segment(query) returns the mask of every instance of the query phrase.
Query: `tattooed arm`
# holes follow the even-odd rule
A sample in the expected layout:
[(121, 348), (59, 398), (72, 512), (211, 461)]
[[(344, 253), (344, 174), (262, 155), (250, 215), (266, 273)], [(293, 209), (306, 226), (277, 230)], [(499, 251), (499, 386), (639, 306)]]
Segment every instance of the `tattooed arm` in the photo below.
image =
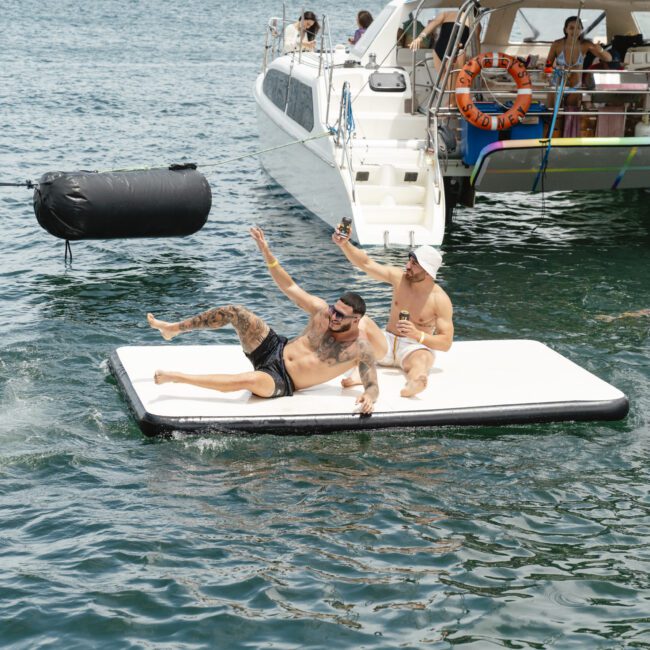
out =
[(300, 287), (280, 264), (272, 253), (261, 228), (255, 227), (251, 227), (250, 232), (265, 260), (270, 273), (275, 282), (282, 292), (299, 307), (308, 313), (313, 314), (327, 307), (327, 303), (323, 300), (310, 294)]
[(360, 409), (361, 413), (369, 415), (372, 411), (379, 392), (375, 360), (371, 345), (367, 340), (363, 339), (358, 341), (360, 355), (358, 363), (360, 377), (364, 387), (364, 393), (355, 402), (361, 405)]

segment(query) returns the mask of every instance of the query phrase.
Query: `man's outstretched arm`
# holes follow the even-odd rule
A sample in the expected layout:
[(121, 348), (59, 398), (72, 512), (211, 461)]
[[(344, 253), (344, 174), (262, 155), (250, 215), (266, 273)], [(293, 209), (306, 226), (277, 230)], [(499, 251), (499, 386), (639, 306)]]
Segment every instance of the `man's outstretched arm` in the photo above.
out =
[(364, 338), (359, 341), (360, 356), (358, 364), (360, 378), (364, 387), (364, 393), (355, 401), (360, 405), (360, 413), (369, 414), (372, 412), (379, 393), (375, 357), (373, 353), (371, 345)]
[(279, 261), (272, 253), (261, 228), (257, 227), (252, 227), (249, 232), (256, 243), (263, 256), (270, 274), (281, 291), (299, 307), (308, 313), (313, 314), (327, 307), (327, 303), (323, 300), (307, 292), (297, 284), (286, 270), (284, 270)]
[(375, 280), (392, 284), (398, 283), (402, 275), (402, 271), (396, 267), (388, 265), (381, 265), (370, 258), (365, 251), (361, 250), (353, 245), (350, 241), (350, 235), (342, 235), (335, 231), (332, 236), (333, 241), (342, 251), (350, 262), (356, 267), (367, 274)]

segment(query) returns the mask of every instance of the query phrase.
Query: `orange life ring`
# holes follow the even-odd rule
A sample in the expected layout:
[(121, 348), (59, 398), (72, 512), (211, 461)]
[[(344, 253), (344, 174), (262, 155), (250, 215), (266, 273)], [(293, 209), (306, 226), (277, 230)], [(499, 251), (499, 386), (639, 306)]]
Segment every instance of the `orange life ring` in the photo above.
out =
[[(456, 102), (461, 113), (467, 121), (478, 128), (485, 130), (505, 130), (517, 125), (524, 118), (532, 100), (532, 84), (525, 65), (517, 58), (504, 53), (491, 52), (478, 55), (465, 64), (458, 76), (455, 87)], [(517, 85), (517, 96), (512, 107), (503, 114), (489, 115), (480, 111), (473, 102), (470, 91), (472, 82), (476, 76), (484, 68), (503, 68), (507, 70)]]

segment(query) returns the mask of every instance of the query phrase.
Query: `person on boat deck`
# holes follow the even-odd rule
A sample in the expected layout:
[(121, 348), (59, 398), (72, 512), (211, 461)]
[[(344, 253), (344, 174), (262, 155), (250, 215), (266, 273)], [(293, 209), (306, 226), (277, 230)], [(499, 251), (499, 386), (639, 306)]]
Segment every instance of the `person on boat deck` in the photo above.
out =
[[(410, 48), (416, 50), (428, 42), (429, 38), (438, 27), (440, 27), (439, 34), (434, 43), (434, 64), (436, 69), (440, 69), (441, 63), (447, 49), (451, 36), (453, 27), (458, 15), (458, 11), (452, 10), (450, 11), (445, 11), (437, 15), (411, 43)], [(460, 39), (460, 52), (454, 63), (455, 67), (462, 67), (465, 62), (465, 55), (464, 51), (470, 36), (470, 28), (466, 23), (462, 29)], [(480, 26), (478, 24), (476, 34), (480, 36)]]
[(373, 16), (367, 11), (363, 10), (358, 12), (357, 17), (357, 22), (358, 28), (354, 33), (353, 37), (349, 38), (348, 42), (353, 45), (357, 43), (362, 36), (373, 21)]
[[(612, 62), (612, 55), (603, 49), (601, 45), (583, 37), (583, 25), (578, 16), (569, 16), (564, 23), (564, 37), (552, 42), (547, 58), (546, 69), (554, 68), (550, 83), (558, 89), (563, 74), (567, 75), (565, 81), (565, 91), (564, 103), (566, 107), (576, 108), (580, 106), (582, 95), (580, 88), (582, 83), (581, 72), (586, 54), (590, 52), (602, 62)], [(555, 106), (555, 93), (550, 93), (547, 104), (551, 107)]]
[(359, 328), (359, 322), (365, 313), (366, 307), (362, 298), (356, 293), (346, 291), (332, 306), (294, 285), (295, 302), (311, 316), (302, 334), (291, 340), (276, 334), (260, 317), (241, 305), (226, 305), (209, 310), (182, 321), (172, 323), (156, 319), (150, 312), (146, 317), (151, 327), (159, 330), (164, 339), (170, 340), (181, 333), (198, 329), (217, 329), (229, 324), (235, 328), (245, 354), (253, 366), (253, 371), (234, 374), (218, 374), (198, 375), (158, 369), (153, 376), (156, 384), (171, 382), (188, 384), (223, 392), (247, 390), (259, 397), (270, 398), (292, 395), (296, 391), (329, 381), (354, 367), (358, 368), (365, 392), (356, 399), (361, 414), (370, 414), (378, 395), (378, 388), (375, 358), (370, 344)]
[[(374, 261), (363, 251), (355, 247), (350, 241), (350, 235), (342, 235), (336, 230), (331, 238), (353, 265), (374, 279), (393, 285), (393, 291), (389, 319), (385, 332), (383, 350), (376, 354), (379, 365), (402, 367), (406, 374), (406, 383), (400, 395), (408, 397), (418, 394), (426, 388), (428, 374), (433, 365), (436, 350), (447, 351), (452, 346), (454, 332), (452, 303), (445, 291), (436, 283), (436, 274), (442, 262), (441, 254), (430, 246), (422, 246), (410, 252), (404, 269), (389, 265), (382, 265)], [(343, 379), (343, 385), (348, 386), (359, 382), (358, 376)], [(403, 309), (409, 312), (409, 320), (400, 320), (399, 315)]]
[(316, 15), (310, 11), (305, 11), (300, 19), (294, 23), (285, 26), (284, 35), (283, 53), (288, 53), (303, 50), (314, 51), (316, 44), (316, 36), (320, 29)]

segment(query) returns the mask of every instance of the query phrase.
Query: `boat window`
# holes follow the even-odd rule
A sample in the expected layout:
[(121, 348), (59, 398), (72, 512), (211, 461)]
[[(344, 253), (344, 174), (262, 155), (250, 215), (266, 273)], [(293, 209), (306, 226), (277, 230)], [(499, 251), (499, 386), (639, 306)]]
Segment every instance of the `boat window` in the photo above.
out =
[[(518, 11), (515, 19), (509, 41), (512, 44), (543, 42), (550, 42), (563, 37), (563, 28), (565, 20), (577, 12), (566, 9), (553, 9), (549, 8), (541, 9), (530, 8)], [(599, 10), (583, 10), (580, 15), (585, 31), (585, 37), (591, 40), (606, 42), (607, 38), (606, 19)]]
[(294, 79), (290, 80), (287, 109), (287, 115), (308, 131), (312, 131), (314, 124), (312, 87)]
[(271, 101), (277, 107), (284, 112), (287, 99), (288, 79), (288, 75), (278, 70), (269, 69), (265, 77), (263, 83), (263, 92)]
[(639, 33), (640, 33), (647, 37), (650, 33), (650, 12), (633, 11), (632, 16), (638, 28)]
[(352, 48), (350, 52), (353, 56), (361, 58), (377, 35), (391, 16), (396, 7), (386, 6), (368, 28), (356, 44)]

